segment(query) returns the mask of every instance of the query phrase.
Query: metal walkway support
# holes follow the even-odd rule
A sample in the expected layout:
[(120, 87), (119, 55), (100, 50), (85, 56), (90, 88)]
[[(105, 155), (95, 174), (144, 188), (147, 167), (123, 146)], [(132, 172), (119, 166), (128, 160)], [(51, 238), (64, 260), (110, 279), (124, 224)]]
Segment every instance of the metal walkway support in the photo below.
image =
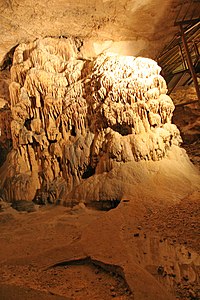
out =
[(174, 26), (177, 26), (177, 31), (172, 40), (162, 51), (157, 58), (157, 60), (161, 67), (165, 76), (166, 81), (168, 86), (168, 90), (169, 94), (180, 86), (188, 86), (193, 83), (195, 88), (197, 97), (196, 101), (200, 104), (200, 88), (199, 84), (200, 72), (200, 0), (183, 0), (177, 8), (177, 16), (174, 23)]
[(187, 61), (189, 68), (194, 84), (195, 87), (198, 100), (200, 101), (200, 91), (198, 83), (197, 77), (193, 64), (191, 56), (189, 50), (186, 37), (185, 34), (184, 29), (181, 23), (180, 25), (181, 35), (182, 41), (184, 48)]

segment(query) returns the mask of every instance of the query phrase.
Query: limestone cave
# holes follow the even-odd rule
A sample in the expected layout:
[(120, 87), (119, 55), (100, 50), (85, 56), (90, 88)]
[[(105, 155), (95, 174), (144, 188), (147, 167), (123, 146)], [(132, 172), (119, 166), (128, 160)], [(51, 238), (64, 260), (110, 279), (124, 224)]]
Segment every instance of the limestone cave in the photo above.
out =
[(166, 0), (161, 4), (159, 0), (95, 0), (89, 1), (73, 0), (35, 0), (1, 0), (0, 14), (0, 158), (0, 300), (107, 300), (111, 299), (126, 300), (200, 300), (200, 89), (200, 0)]

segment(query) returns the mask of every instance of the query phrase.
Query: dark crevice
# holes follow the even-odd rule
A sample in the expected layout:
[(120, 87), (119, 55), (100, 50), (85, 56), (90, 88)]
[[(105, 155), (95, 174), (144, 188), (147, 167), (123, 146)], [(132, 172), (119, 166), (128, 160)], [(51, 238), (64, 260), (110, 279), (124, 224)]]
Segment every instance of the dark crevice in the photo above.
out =
[(36, 106), (36, 98), (34, 97), (29, 97), (31, 103), (31, 107), (33, 110)]
[(3, 144), (0, 143), (0, 168), (6, 160), (7, 155), (11, 149), (12, 147), (12, 140), (9, 139)]
[(40, 146), (39, 141), (38, 143), (33, 135), (33, 141), (32, 145), (34, 149), (34, 150), (38, 147)]
[(57, 159), (59, 166), (60, 171), (63, 171), (63, 166), (62, 168), (63, 163), (62, 165), (62, 161), (61, 157), (57, 157)]
[(76, 130), (74, 125), (72, 125), (71, 134), (72, 136), (76, 137)]
[(90, 208), (103, 211), (108, 211), (112, 209), (114, 209), (120, 204), (121, 200), (117, 199), (113, 199), (115, 200), (106, 200), (92, 201), (88, 203), (85, 203), (86, 207), (89, 208)]
[(11, 67), (13, 62), (13, 57), (15, 50), (19, 44), (18, 44), (12, 48), (11, 49), (5, 56), (0, 66), (0, 71), (6, 70), (6, 69), (10, 70)]
[(123, 136), (125, 136), (132, 133), (132, 128), (129, 126), (125, 124), (121, 125), (122, 124), (118, 124), (114, 125), (110, 128), (115, 131), (116, 131), (122, 135)]
[(101, 261), (94, 259), (88, 256), (83, 258), (71, 260), (64, 260), (56, 263), (44, 269), (46, 270), (62, 266), (67, 266), (86, 265), (92, 265), (97, 266), (103, 269), (104, 271), (113, 273), (113, 275), (118, 275), (124, 278), (124, 274), (123, 270), (120, 266), (112, 264), (105, 263)]
[(31, 121), (34, 119), (33, 118), (25, 120), (24, 126), (25, 126), (27, 130), (31, 131)]
[(82, 179), (86, 179), (94, 175), (95, 173), (95, 168), (93, 168), (93, 167), (89, 165), (85, 171), (82, 176)]
[(40, 92), (40, 99), (41, 107), (44, 108), (44, 101), (43, 96)]
[(57, 139), (51, 140), (48, 139), (49, 144), (51, 145), (57, 143)]
[(0, 145), (0, 166), (2, 166), (6, 159), (7, 155), (7, 150), (3, 147)]

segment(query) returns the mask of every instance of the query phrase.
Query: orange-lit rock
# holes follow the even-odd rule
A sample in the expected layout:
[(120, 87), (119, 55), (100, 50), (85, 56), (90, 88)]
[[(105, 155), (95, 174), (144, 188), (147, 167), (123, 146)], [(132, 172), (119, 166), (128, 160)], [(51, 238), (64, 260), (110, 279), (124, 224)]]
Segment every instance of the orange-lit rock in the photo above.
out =
[(160, 161), (173, 149), (179, 146), (181, 139), (177, 127), (171, 121), (174, 105), (170, 97), (166, 95), (167, 89), (165, 81), (160, 74), (161, 69), (155, 61), (147, 58), (104, 54), (92, 59), (83, 59), (77, 48), (78, 40), (68, 39), (45, 38), (29, 43), (19, 45), (14, 54), (13, 65), (11, 69), (11, 78), (10, 91), (12, 118), (11, 131), (13, 148), (9, 154), (5, 163), (2, 168), (1, 185), (3, 193), (2, 198), (8, 201), (25, 199), (54, 203), (61, 199), (68, 199), (67, 195), (71, 192), (81, 183), (93, 175), (108, 173), (114, 169), (122, 166), (127, 163), (143, 161)]

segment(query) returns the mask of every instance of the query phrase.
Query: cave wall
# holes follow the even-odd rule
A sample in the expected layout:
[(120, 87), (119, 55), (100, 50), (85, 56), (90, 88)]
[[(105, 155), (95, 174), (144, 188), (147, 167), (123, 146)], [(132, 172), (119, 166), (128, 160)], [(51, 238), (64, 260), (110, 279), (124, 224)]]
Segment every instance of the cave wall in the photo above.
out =
[(161, 6), (160, 0), (94, 0), (90, 1), (74, 0), (52, 0), (48, 1), (38, 0), (18, 0), (16, 1), (0, 0), (0, 38), (1, 42), (0, 49), (0, 64), (3, 64), (6, 55), (12, 48), (21, 43), (47, 36), (67, 36), (80, 37), (84, 40), (84, 44), (82, 48), (84, 55), (93, 56), (98, 54), (105, 50), (111, 51), (124, 55), (132, 55), (136, 56), (140, 55), (153, 58), (160, 52), (168, 41), (172, 38), (175, 31), (174, 22), (177, 13), (179, 9), (178, 5), (183, 3), (181, 0), (169, 0), (163, 1)]
[(6, 157), (12, 146), (11, 130), (12, 112), (11, 114), (10, 103), (9, 89), (10, 81), (10, 74), (9, 70), (5, 70), (1, 72), (0, 73), (0, 166), (3, 166), (2, 165), (6, 159)]

